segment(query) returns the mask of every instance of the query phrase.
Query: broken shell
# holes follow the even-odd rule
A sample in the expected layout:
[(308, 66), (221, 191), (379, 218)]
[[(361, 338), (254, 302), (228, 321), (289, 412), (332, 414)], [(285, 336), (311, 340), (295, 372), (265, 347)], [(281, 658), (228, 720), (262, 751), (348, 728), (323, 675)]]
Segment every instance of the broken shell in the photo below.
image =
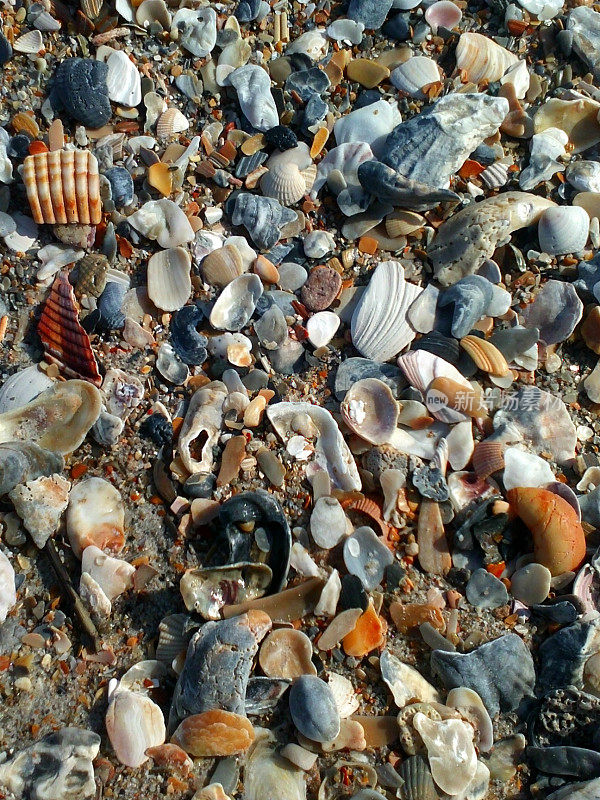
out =
[(261, 180), (260, 186), (264, 195), (276, 199), (281, 205), (290, 206), (298, 202), (307, 192), (306, 180), (298, 165), (292, 162), (279, 161), (271, 166), (267, 163), (268, 171)]
[(317, 670), (312, 661), (312, 643), (306, 634), (298, 630), (283, 628), (270, 632), (262, 643), (259, 653), (259, 663), (266, 676), (276, 678), (284, 678), (292, 680), (303, 675), (317, 675)]
[(277, 752), (277, 741), (275, 737), (270, 731), (263, 729), (257, 729), (255, 742), (247, 757), (244, 773), (244, 800), (263, 800), (267, 797), (271, 800), (306, 800), (306, 783), (304, 771), (295, 767)]
[(413, 719), (413, 725), (421, 736), (426, 747), (430, 767), (434, 781), (441, 790), (454, 795), (463, 792), (474, 777), (477, 770), (477, 757), (473, 743), (473, 728), (468, 724), (457, 719), (431, 720), (419, 712)]
[[(178, 452), (186, 469), (191, 473), (211, 473), (213, 464), (213, 447), (217, 444), (223, 417), (222, 405), (227, 395), (227, 390), (224, 384), (219, 381), (214, 381), (197, 390), (191, 398), (181, 429), (178, 441)], [(201, 450), (201, 459), (199, 462), (192, 454), (191, 448), (192, 442), (204, 432), (208, 437)]]
[(4, 380), (0, 389), (0, 414), (19, 408), (36, 398), (41, 392), (54, 386), (55, 382), (45, 374), (36, 364), (20, 370)]
[(65, 374), (71, 377), (80, 378), (100, 387), (102, 381), (88, 335), (79, 322), (78, 308), (73, 288), (69, 281), (67, 269), (57, 275), (45, 304), (38, 326), (38, 334), (43, 343), (46, 356), (48, 360), (57, 364)]
[(458, 687), (450, 690), (445, 703), (451, 708), (456, 708), (473, 726), (478, 735), (477, 744), (480, 751), (487, 752), (492, 748), (494, 741), (492, 721), (486, 708), (477, 692), (466, 687)]
[(165, 740), (166, 733), (163, 714), (159, 706), (148, 697), (138, 692), (122, 689), (116, 691), (107, 709), (105, 721), (107, 732), (117, 758), (124, 765), (135, 768), (146, 762), (148, 758), (145, 752), (148, 748), (162, 744)]
[(248, 749), (254, 738), (254, 728), (247, 718), (238, 714), (218, 709), (214, 709), (190, 716), (183, 720), (173, 734), (171, 741), (179, 745), (184, 750), (195, 757), (227, 756), (241, 753)]
[(550, 128), (558, 128), (568, 135), (574, 153), (582, 152), (600, 141), (600, 128), (597, 121), (597, 116), (600, 109), (600, 104), (594, 100), (578, 92), (572, 91), (570, 95), (571, 99), (565, 99), (557, 97), (549, 97), (536, 112), (533, 120), (535, 133), (539, 133)]
[(416, 333), (407, 320), (408, 309), (422, 289), (405, 281), (403, 267), (399, 261), (387, 261), (379, 264), (375, 271), (352, 316), (351, 325), (352, 342), (361, 355), (379, 362), (384, 362), (395, 356), (414, 339)]
[(428, 703), (437, 703), (440, 699), (437, 690), (413, 667), (402, 662), (388, 650), (383, 650), (380, 659), (380, 666), (382, 677), (392, 693), (396, 706), (401, 709), (411, 702), (417, 701)]
[(16, 604), (17, 600), (15, 581), (15, 572), (10, 562), (2, 550), (0, 550), (0, 624), (5, 621), (8, 613)]
[[(194, 765), (192, 759), (177, 745), (170, 743), (163, 743), (163, 744), (150, 747), (144, 753), (150, 758), (158, 768), (166, 768), (170, 771), (178, 772), (184, 777), (188, 775), (192, 772)], [(216, 798), (216, 800), (229, 800), (224, 796), (221, 798)]]
[(329, 496), (324, 496), (317, 499), (314, 505), (310, 520), (310, 528), (312, 537), (319, 548), (330, 549), (334, 547), (345, 537), (347, 530), (347, 519), (342, 507), (337, 499)]
[(472, 387), (466, 389), (463, 382), (457, 382), (445, 377), (434, 378), (427, 391), (426, 398), (427, 409), (438, 418), (443, 414), (461, 413), (471, 417), (480, 419), (488, 416), (488, 410), (483, 398), (481, 391)]
[(68, 537), (75, 555), (80, 558), (85, 548), (92, 545), (115, 552), (122, 550), (125, 541), (124, 530), (124, 505), (119, 491), (107, 481), (97, 477), (91, 477), (75, 485), (70, 493), (66, 524)]
[(23, 178), (33, 218), (39, 224), (64, 224), (68, 223), (97, 224), (101, 221), (102, 211), (99, 182), (98, 164), (94, 155), (84, 150), (58, 150), (28, 155), (23, 164)]
[(458, 6), (450, 0), (438, 0), (428, 6), (425, 12), (425, 19), (432, 29), (432, 33), (436, 34), (438, 27), (443, 27), (448, 30), (454, 29), (460, 22), (462, 18), (462, 12)]
[(479, 478), (484, 479), (497, 472), (504, 469), (505, 464), (504, 459), (504, 455), (505, 444), (499, 441), (491, 440), (484, 440), (476, 444), (473, 453), (473, 467)]
[(81, 571), (89, 574), (103, 590), (110, 602), (133, 586), (133, 576), (135, 572), (135, 567), (124, 560), (113, 558), (100, 550), (96, 545), (86, 546), (82, 553)]
[(251, 64), (246, 64), (230, 73), (229, 82), (236, 90), (239, 104), (242, 111), (253, 127), (260, 131), (266, 131), (280, 123), (275, 102), (271, 94), (271, 82), (268, 73), (261, 67)]
[(397, 362), (410, 383), (424, 395), (428, 393), (434, 380), (439, 380), (443, 379), (451, 382), (442, 385), (449, 389), (453, 387), (453, 394), (445, 404), (430, 401), (432, 406), (430, 410), (436, 418), (444, 422), (459, 422), (464, 420), (464, 414), (451, 408), (456, 392), (461, 391), (467, 393), (469, 397), (474, 393), (471, 385), (456, 368), (442, 358), (424, 350), (415, 350), (399, 356)]
[(162, 199), (149, 201), (127, 218), (127, 222), (136, 230), (149, 239), (156, 240), (159, 246), (165, 248), (176, 248), (194, 240), (195, 235), (188, 219), (182, 209), (175, 203), (167, 198)]
[(190, 272), (191, 268), (191, 259), (189, 254), (183, 247), (177, 247), (154, 253), (148, 261), (147, 285), (149, 297), (158, 309), (165, 311), (177, 311), (185, 305), (192, 291)]
[(421, 755), (416, 755), (404, 760), (399, 768), (399, 773), (404, 782), (402, 789), (402, 795), (405, 800), (438, 800), (439, 796), (437, 791), (430, 771), (426, 761)]
[(551, 255), (561, 255), (580, 252), (585, 248), (589, 233), (590, 219), (585, 209), (579, 206), (561, 206), (546, 209), (541, 216), (538, 223), (538, 234), (540, 245), (543, 251)]
[(35, 54), (43, 49), (43, 38), (40, 30), (32, 30), (20, 36), (14, 41), (12, 46), (15, 51), (27, 54)]
[(387, 630), (387, 625), (384, 619), (378, 616), (373, 607), (371, 602), (366, 610), (358, 619), (353, 629), (344, 638), (342, 642), (343, 648), (347, 655), (361, 658), (376, 648), (380, 647), (384, 644)]
[(19, 484), (34, 480), (40, 477), (62, 472), (64, 465), (64, 460), (60, 455), (44, 449), (32, 442), (22, 441), (14, 441), (0, 444), (0, 496), (8, 493)]
[(478, 33), (468, 32), (461, 34), (455, 52), (457, 69), (464, 73), (466, 80), (478, 84), (484, 81), (491, 82), (500, 80), (508, 68), (518, 62), (517, 56), (500, 46), (493, 39)]
[(366, 378), (356, 382), (348, 391), (345, 396), (340, 408), (342, 416), (348, 427), (363, 439), (373, 444), (384, 444), (389, 442), (397, 426), (399, 411), (399, 407), (388, 385), (376, 378)]
[(0, 415), (0, 442), (19, 440), (31, 441), (46, 449), (64, 455), (73, 451), (80, 445), (100, 414), (102, 398), (98, 389), (87, 381), (72, 380), (67, 382), (56, 383), (54, 387), (43, 392), (26, 405)]
[(171, 26), (171, 15), (164, 0), (145, 0), (137, 7), (136, 14), (136, 20), (139, 26), (146, 28), (153, 23), (157, 23), (162, 26), (163, 30), (168, 31)]
[(263, 286), (258, 274), (243, 274), (231, 281), (224, 289), (218, 298), (210, 314), (209, 320), (213, 327), (220, 330), (239, 331), (248, 323), (256, 307), (256, 303), (263, 293)]
[(185, 655), (191, 636), (186, 627), (189, 617), (184, 614), (172, 614), (163, 618), (159, 625), (159, 637), (156, 649), (156, 658), (170, 669), (175, 660)]
[(45, 545), (50, 536), (54, 534), (58, 528), (62, 514), (67, 506), (70, 483), (59, 475), (53, 475), (49, 477), (44, 476), (15, 487), (9, 495), (17, 513), (22, 519), (36, 545), (41, 548)]
[(324, 347), (329, 343), (334, 336), (341, 322), (339, 315), (329, 311), (321, 311), (312, 315), (306, 323), (306, 327), (310, 343), (316, 348)]
[(437, 63), (432, 59), (425, 56), (413, 56), (393, 70), (390, 77), (392, 84), (401, 91), (412, 97), (419, 98), (423, 98), (424, 96), (421, 90), (428, 85), (440, 81), (440, 74)]
[(203, 279), (207, 284), (221, 288), (225, 287), (245, 271), (243, 261), (239, 251), (233, 244), (226, 244), (222, 247), (218, 248), (207, 255), (203, 259), (200, 267)]
[(510, 371), (506, 360), (500, 351), (490, 341), (474, 335), (467, 335), (460, 340), (460, 345), (468, 354), (479, 369), (492, 375), (499, 376), (507, 375)]
[(220, 618), (220, 610), (225, 606), (263, 596), (272, 580), (272, 570), (265, 564), (239, 563), (216, 567), (187, 570), (180, 580), (180, 589), (186, 608), (197, 612), (205, 619), (216, 620)]

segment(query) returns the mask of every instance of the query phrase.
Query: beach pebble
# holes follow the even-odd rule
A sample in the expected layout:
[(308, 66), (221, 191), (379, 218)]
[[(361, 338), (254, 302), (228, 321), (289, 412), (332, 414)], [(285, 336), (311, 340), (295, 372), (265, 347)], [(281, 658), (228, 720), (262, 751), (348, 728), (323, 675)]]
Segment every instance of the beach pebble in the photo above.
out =
[(332, 497), (325, 496), (320, 498), (315, 502), (310, 521), (311, 535), (317, 546), (328, 550), (334, 547), (347, 535), (347, 518), (338, 500)]
[(70, 482), (58, 474), (47, 477), (43, 476), (15, 487), (9, 494), (16, 511), (23, 521), (33, 540), (39, 548), (43, 547), (47, 541), (57, 530), (63, 513), (69, 501)]
[(367, 590), (373, 590), (381, 583), (387, 566), (393, 562), (393, 556), (390, 550), (375, 533), (371, 528), (364, 526), (357, 529), (344, 543), (344, 563), (349, 573), (358, 576)]
[(319, 311), (326, 310), (336, 298), (341, 290), (342, 282), (341, 276), (332, 267), (320, 266), (312, 269), (309, 274), (307, 281), (302, 287), (301, 292), (301, 297), (302, 301), (307, 308), (312, 311)]
[(385, 0), (381, 3), (376, 2), (376, 0), (351, 0), (348, 10), (348, 14), (349, 18), (364, 25), (365, 29), (374, 30), (381, 28), (392, 5), (392, 0)]
[(549, 570), (541, 564), (533, 563), (525, 566), (515, 572), (511, 577), (511, 594), (518, 600), (528, 606), (530, 606), (541, 603), (546, 599), (550, 590), (551, 578), (551, 574)]
[(340, 732), (340, 718), (331, 689), (324, 681), (314, 675), (303, 675), (297, 679), (291, 687), (289, 697), (290, 713), (295, 726), (302, 735), (313, 741), (322, 743), (334, 740)]

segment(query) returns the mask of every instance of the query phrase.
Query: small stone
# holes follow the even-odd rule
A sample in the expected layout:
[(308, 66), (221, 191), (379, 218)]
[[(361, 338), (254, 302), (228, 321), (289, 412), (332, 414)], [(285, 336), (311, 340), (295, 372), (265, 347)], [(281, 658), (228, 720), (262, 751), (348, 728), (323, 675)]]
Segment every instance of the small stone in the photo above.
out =
[(342, 280), (340, 274), (330, 267), (323, 266), (313, 268), (309, 274), (307, 282), (303, 286), (301, 290), (301, 300), (308, 309), (312, 311), (321, 311), (327, 309), (336, 298), (341, 290), (342, 286)]
[(600, 356), (600, 306), (595, 306), (587, 316), (580, 329), (583, 338), (588, 348)]
[(550, 571), (544, 566), (540, 564), (534, 563), (526, 566), (516, 571), (511, 577), (511, 594), (518, 600), (528, 606), (532, 606), (543, 602), (548, 596), (552, 577)]
[(505, 585), (491, 573), (483, 568), (480, 568), (474, 571), (466, 587), (466, 595), (469, 602), (477, 608), (488, 609), (494, 609), (506, 604), (508, 601), (508, 593)]
[(357, 529), (344, 543), (344, 563), (349, 573), (359, 576), (366, 590), (373, 590), (381, 583), (385, 572), (385, 568), (393, 562), (393, 554), (370, 527), (364, 526)]
[(12, 47), (10, 43), (2, 32), (0, 30), (0, 66), (2, 66), (9, 61), (12, 56)]
[(117, 166), (107, 170), (104, 174), (111, 186), (112, 200), (118, 208), (129, 206), (133, 202), (134, 192), (134, 186), (132, 178), (127, 169)]
[(213, 709), (188, 717), (182, 721), (173, 734), (172, 741), (188, 753), (196, 757), (228, 756), (243, 752), (248, 749), (255, 737), (253, 726), (245, 716), (219, 709)]
[(359, 83), (366, 88), (373, 88), (390, 76), (390, 70), (386, 67), (374, 61), (367, 59), (355, 59), (349, 63), (346, 70), (346, 74), (348, 79)]
[(364, 24), (365, 29), (372, 30), (376, 30), (382, 27), (389, 11), (393, 4), (393, 0), (384, 0), (381, 3), (376, 0), (351, 0), (347, 13), (349, 18)]
[(347, 519), (342, 507), (336, 498), (325, 496), (318, 499), (315, 504), (311, 515), (310, 524), (311, 534), (317, 546), (328, 550), (334, 547), (345, 537), (347, 528)]
[(292, 743), (288, 743), (281, 751), (281, 755), (286, 758), (295, 766), (307, 772), (311, 770), (317, 760), (318, 754), (316, 753), (312, 753), (299, 745)]
[(285, 151), (294, 148), (299, 143), (296, 134), (289, 127), (282, 125), (277, 125), (263, 133), (264, 135), (265, 141), (272, 145), (277, 149), (281, 151)]
[(332, 691), (328, 685), (316, 676), (308, 675), (303, 675), (295, 681), (290, 690), (289, 700), (291, 717), (295, 725), (302, 735), (313, 741), (324, 743), (336, 739), (340, 731), (340, 718)]

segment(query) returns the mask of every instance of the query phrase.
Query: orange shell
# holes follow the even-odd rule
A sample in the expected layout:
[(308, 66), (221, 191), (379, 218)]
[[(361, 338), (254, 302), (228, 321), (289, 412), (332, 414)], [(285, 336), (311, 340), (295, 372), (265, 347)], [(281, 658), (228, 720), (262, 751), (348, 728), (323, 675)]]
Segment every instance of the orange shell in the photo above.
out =
[(191, 716), (182, 721), (172, 736), (172, 742), (179, 745), (187, 752), (196, 757), (228, 756), (243, 752), (248, 749), (255, 737), (253, 726), (247, 718), (234, 713), (218, 709), (214, 709)]
[(387, 630), (387, 625), (384, 619), (378, 616), (370, 603), (365, 612), (359, 617), (353, 630), (345, 636), (342, 642), (345, 651), (347, 655), (360, 658), (367, 654), (384, 643)]
[(491, 440), (484, 440), (477, 443), (473, 451), (472, 462), (474, 470), (480, 479), (484, 479), (498, 471), (504, 469), (505, 464), (503, 455), (505, 446), (502, 442)]
[(576, 569), (581, 565), (586, 553), (585, 534), (574, 509), (563, 497), (542, 488), (517, 487), (508, 491), (507, 497), (512, 508), (532, 533), (535, 559), (548, 568), (553, 576)]
[(57, 275), (43, 310), (38, 326), (38, 331), (47, 358), (58, 365), (62, 372), (71, 377), (86, 380), (99, 387), (102, 381), (88, 335), (79, 322), (77, 305), (73, 288), (68, 279), (68, 270), (63, 270)]

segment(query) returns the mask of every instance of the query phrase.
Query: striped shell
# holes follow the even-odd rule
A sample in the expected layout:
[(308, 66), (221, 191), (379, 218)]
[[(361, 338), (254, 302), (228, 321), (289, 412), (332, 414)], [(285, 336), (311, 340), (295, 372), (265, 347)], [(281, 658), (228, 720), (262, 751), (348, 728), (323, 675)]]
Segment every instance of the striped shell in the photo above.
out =
[(260, 186), (264, 195), (275, 199), (284, 206), (292, 205), (302, 199), (307, 190), (305, 178), (297, 164), (288, 162), (276, 162), (262, 178)]
[(97, 161), (94, 155), (84, 150), (62, 150), (35, 154), (27, 157), (24, 162), (23, 178), (34, 221), (39, 224), (64, 224), (68, 223), (97, 224), (101, 221), (102, 212)]
[(489, 341), (474, 335), (467, 335), (460, 340), (460, 345), (464, 349), (474, 362), (479, 369), (492, 375), (501, 377), (507, 375), (510, 371), (506, 360), (500, 351)]
[(486, 168), (480, 176), (481, 178), (489, 189), (499, 188), (508, 182), (508, 177), (509, 165), (501, 162), (495, 162)]
[(473, 467), (477, 475), (480, 479), (484, 479), (497, 472), (503, 469), (505, 465), (503, 453), (504, 453), (505, 446), (501, 441), (486, 440), (476, 443), (473, 453), (472, 459)]
[(456, 59), (457, 69), (464, 73), (468, 81), (478, 84), (486, 80), (490, 82), (500, 80), (508, 68), (518, 62), (518, 57), (489, 38), (479, 33), (468, 32), (461, 34), (456, 50)]
[(65, 375), (86, 380), (97, 386), (101, 385), (102, 381), (88, 335), (79, 322), (78, 308), (73, 289), (68, 279), (68, 270), (63, 270), (57, 276), (53, 284), (38, 325), (38, 333), (43, 344), (46, 357), (49, 361), (56, 363)]

